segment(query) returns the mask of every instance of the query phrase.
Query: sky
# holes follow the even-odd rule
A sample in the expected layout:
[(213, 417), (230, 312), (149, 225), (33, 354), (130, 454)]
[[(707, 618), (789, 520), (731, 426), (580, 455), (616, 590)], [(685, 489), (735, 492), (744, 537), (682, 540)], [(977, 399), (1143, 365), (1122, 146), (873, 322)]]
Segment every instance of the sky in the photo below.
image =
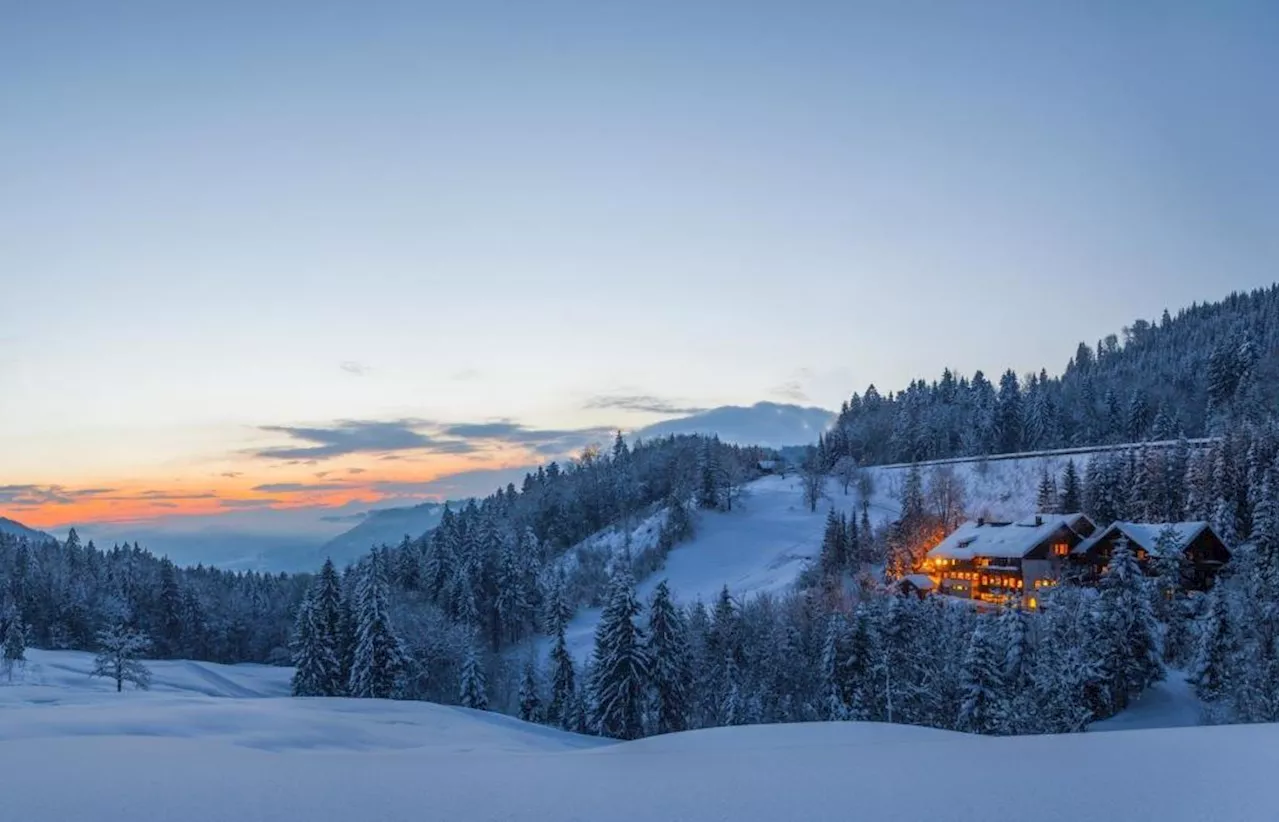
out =
[(942, 371), (1059, 370), (1080, 340), (1095, 340), (1138, 318), (1276, 281), (1276, 6), (1265, 2), (1004, 3), (263, 3), (65, 2), (0, 6), (0, 513), (42, 528), (101, 521), (166, 521), (287, 509), (348, 509), (433, 496), (503, 468), (540, 462), (686, 409), (771, 400), (830, 407), (872, 382), (885, 391)]

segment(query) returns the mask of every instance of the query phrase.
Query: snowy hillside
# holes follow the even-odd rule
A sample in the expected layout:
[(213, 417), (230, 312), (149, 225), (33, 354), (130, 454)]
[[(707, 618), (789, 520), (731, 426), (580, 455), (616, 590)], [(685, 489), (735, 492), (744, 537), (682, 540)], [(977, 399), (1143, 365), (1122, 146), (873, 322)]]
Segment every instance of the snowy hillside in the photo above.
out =
[[(828, 478), (824, 498), (812, 514), (804, 504), (800, 479), (795, 476), (766, 476), (745, 486), (743, 497), (730, 512), (698, 512), (695, 537), (674, 547), (662, 568), (638, 582), (637, 593), (645, 600), (660, 581), (666, 579), (676, 600), (687, 603), (700, 599), (710, 604), (725, 584), (736, 598), (787, 590), (819, 552), (826, 513), (832, 507), (845, 513), (860, 511), (861, 500), (854, 485), (846, 495), (836, 478)], [(1068, 453), (1039, 453), (984, 460), (951, 460), (940, 466), (922, 465), (924, 484), (937, 466), (955, 473), (964, 485), (965, 509), (969, 517), (1014, 518), (1034, 511), (1042, 470), (1059, 479), (1069, 459), (1082, 477), (1094, 452), (1079, 450)], [(871, 484), (869, 518), (878, 527), (896, 518), (900, 510), (900, 493), (909, 465), (868, 467)], [(582, 659), (589, 655), (600, 609), (581, 609), (567, 627), (566, 639), (574, 655)], [(648, 519), (631, 533), (631, 552), (638, 555), (655, 542), (659, 523)], [(614, 530), (586, 541), (592, 551), (621, 552), (624, 539)], [(543, 654), (549, 647), (549, 640), (541, 638), (538, 648)]]
[(332, 559), (339, 567), (358, 560), (374, 546), (398, 544), (406, 534), (414, 540), (439, 524), (445, 503), (428, 502), (419, 505), (375, 510), (370, 511), (359, 524), (328, 541), (317, 551), (313, 565), (318, 566), (327, 558)]
[[(1024, 819), (1031, 807), (1037, 820), (1124, 819), (1231, 822), (1269, 818), (1275, 800), (1270, 781), (1278, 767), (1275, 725), (1213, 727), (1010, 738), (977, 737), (917, 727), (854, 723), (821, 723), (709, 729), (621, 743), (569, 734), (494, 714), (417, 702), (210, 696), (188, 663), (155, 663), (157, 691), (116, 694), (78, 679), (79, 654), (34, 652), (31, 668), (41, 669), (48, 685), (0, 686), (0, 773), (4, 773), (3, 818), (36, 822), (125, 822), (139, 819), (339, 822), (350, 820), (595, 820), (842, 820), (858, 817), (894, 821), (944, 819), (959, 822)], [(250, 692), (275, 690), (285, 669), (200, 665)], [(1169, 790), (1169, 775), (1184, 772), (1193, 761), (1196, 782), (1213, 790)], [(1045, 766), (1071, 762), (1069, 773)]]
[(29, 527), (19, 522), (0, 515), (0, 533), (10, 534), (17, 537), (40, 541), (46, 540), (51, 538), (49, 534)]

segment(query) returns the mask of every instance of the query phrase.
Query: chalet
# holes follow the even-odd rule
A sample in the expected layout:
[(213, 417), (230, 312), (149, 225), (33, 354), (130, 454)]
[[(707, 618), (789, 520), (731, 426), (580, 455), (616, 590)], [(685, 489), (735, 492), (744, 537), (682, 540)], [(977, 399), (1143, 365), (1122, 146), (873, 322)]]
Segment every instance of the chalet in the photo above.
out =
[[(1207, 522), (1150, 523), (1116, 522), (1076, 545), (1072, 550), (1071, 559), (1083, 566), (1085, 580), (1097, 580), (1108, 563), (1115, 544), (1122, 538), (1127, 540), (1140, 566), (1149, 574), (1154, 573), (1149, 560), (1160, 555), (1162, 550), (1172, 550), (1184, 558), (1183, 575), (1184, 588), (1192, 590), (1208, 590), (1219, 568), (1230, 559), (1230, 553), (1221, 539)], [(1165, 529), (1170, 529), (1170, 539), (1163, 544), (1159, 536)]]
[(936, 590), (936, 585), (933, 579), (927, 574), (915, 573), (906, 575), (899, 580), (897, 585), (899, 592), (905, 595), (913, 595), (919, 598), (923, 598)]
[(919, 571), (931, 579), (940, 593), (995, 605), (1020, 604), (1033, 609), (1038, 606), (1039, 592), (1058, 583), (1063, 565), (1069, 561), (1073, 550), (1097, 529), (1085, 514), (1036, 514), (1018, 521), (1004, 522), (981, 519), (964, 523), (927, 554)]

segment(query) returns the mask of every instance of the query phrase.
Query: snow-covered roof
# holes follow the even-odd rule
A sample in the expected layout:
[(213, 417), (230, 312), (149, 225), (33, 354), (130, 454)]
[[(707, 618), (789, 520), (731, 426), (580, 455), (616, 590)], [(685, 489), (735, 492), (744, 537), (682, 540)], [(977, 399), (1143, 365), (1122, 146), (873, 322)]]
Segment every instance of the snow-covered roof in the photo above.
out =
[(1176, 550), (1182, 552), (1202, 532), (1210, 527), (1209, 523), (1201, 521), (1171, 523), (1148, 523), (1116, 522), (1077, 545), (1072, 552), (1076, 554), (1086, 554), (1099, 542), (1118, 531), (1134, 544), (1150, 553), (1155, 553), (1160, 533), (1166, 528), (1172, 528), (1177, 535)]
[(934, 582), (930, 577), (924, 574), (909, 574), (902, 577), (900, 581), (912, 584), (918, 590), (932, 590), (934, 587)]
[(976, 556), (1012, 558), (1021, 558), (1052, 535), (1056, 531), (1064, 527), (1078, 532), (1082, 524), (1090, 522), (1084, 514), (1035, 514), (1014, 522), (993, 522), (982, 520), (965, 522), (926, 555), (932, 558), (971, 559)]

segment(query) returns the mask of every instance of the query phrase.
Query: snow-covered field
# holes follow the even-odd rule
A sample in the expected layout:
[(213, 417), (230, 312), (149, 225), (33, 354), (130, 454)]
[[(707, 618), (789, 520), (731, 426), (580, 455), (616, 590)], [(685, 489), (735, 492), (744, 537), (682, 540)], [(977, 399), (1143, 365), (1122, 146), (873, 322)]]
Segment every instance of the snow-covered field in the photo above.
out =
[[(984, 738), (920, 728), (858, 723), (830, 723), (724, 728), (618, 743), (563, 733), (502, 716), (431, 704), (341, 699), (288, 699), (247, 695), (277, 693), (287, 669), (156, 662), (157, 691), (116, 693), (79, 674), (84, 655), (34, 651), (27, 673), (41, 672), (44, 684), (0, 685), (0, 819), (27, 822), (135, 822), (139, 820), (278, 822), (545, 820), (728, 820), (754, 822), (872, 819), (882, 822), (944, 819), (959, 822), (1151, 819), (1169, 822), (1256, 820), (1274, 818), (1278, 731), (1274, 725), (1186, 728), (1018, 738)], [(196, 667), (236, 687), (214, 686)]]

